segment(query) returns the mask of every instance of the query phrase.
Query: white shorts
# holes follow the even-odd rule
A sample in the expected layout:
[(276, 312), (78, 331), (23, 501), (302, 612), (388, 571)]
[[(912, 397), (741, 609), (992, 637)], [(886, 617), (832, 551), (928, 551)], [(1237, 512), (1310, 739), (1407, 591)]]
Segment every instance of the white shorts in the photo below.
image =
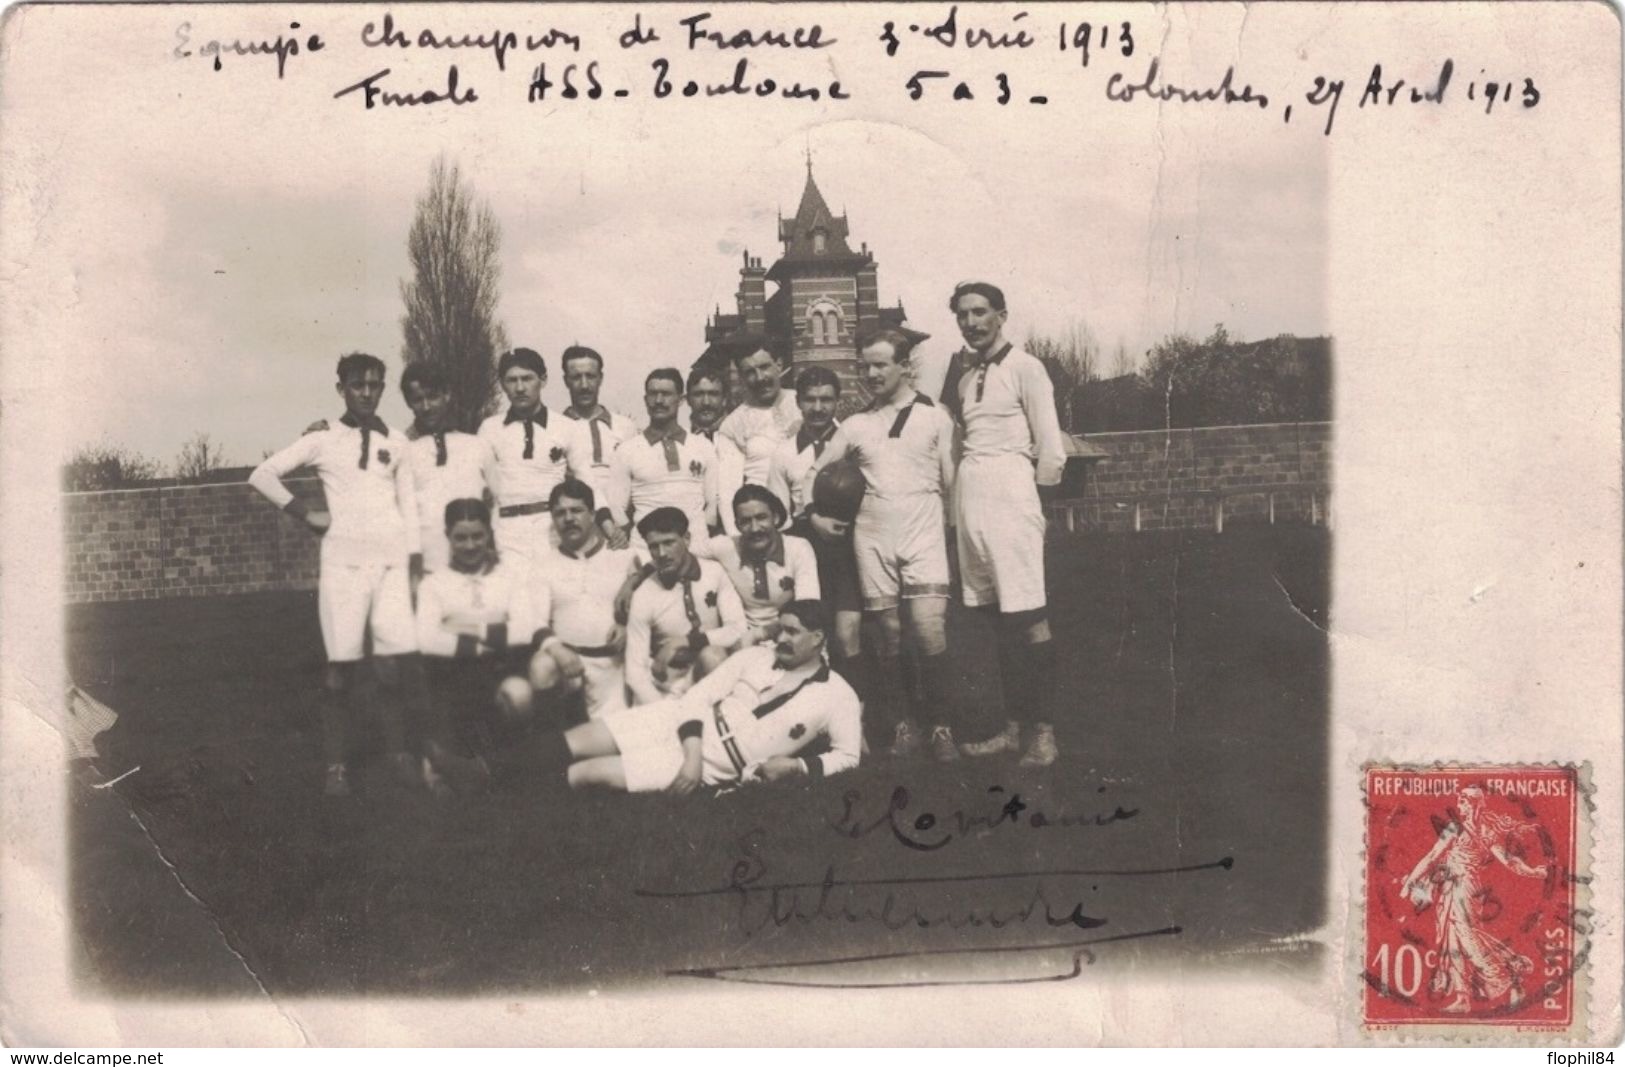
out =
[(364, 637), (371, 626), (374, 656), (407, 655), (418, 651), (414, 614), (412, 610), (408, 571), (405, 564), (336, 565), (322, 562), (318, 582), (318, 609), (324, 644), (329, 662), (354, 662), (363, 659)]
[(583, 691), (587, 713), (590, 719), (600, 718), (607, 712), (625, 709), (626, 703), (624, 661), (618, 657), (580, 656), (583, 667)]
[[(683, 753), (677, 730), (690, 713), (679, 701), (666, 700), (657, 703), (607, 712), (601, 720), (609, 731), (620, 754), (628, 792), (656, 792), (669, 787), (682, 767)], [(702, 750), (702, 783), (715, 785), (734, 780), (735, 773), (718, 746), (714, 745), (708, 728)]]
[(536, 514), (496, 518), (494, 528), (498, 552), (504, 562), (518, 569), (526, 571), (550, 558), (557, 549), (550, 513), (541, 512)]
[(897, 607), (900, 599), (949, 596), (949, 574), (942, 508), (938, 498), (922, 498), (917, 504), (890, 508), (868, 517), (861, 511), (853, 530), (853, 547), (864, 611), (875, 611)]
[(1030, 462), (1020, 454), (1000, 457), (966, 459), (960, 466), (956, 489), (958, 547), (964, 603), (969, 607), (994, 606), (1006, 614), (1039, 609), (1047, 606), (1044, 575), (1045, 521)]

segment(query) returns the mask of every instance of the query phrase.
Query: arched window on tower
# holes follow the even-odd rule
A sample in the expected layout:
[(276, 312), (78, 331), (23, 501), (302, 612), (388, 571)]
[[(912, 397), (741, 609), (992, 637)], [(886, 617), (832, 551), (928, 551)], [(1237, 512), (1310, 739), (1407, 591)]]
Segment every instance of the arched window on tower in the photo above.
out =
[(812, 345), (818, 346), (839, 344), (841, 340), (843, 318), (840, 307), (828, 299), (821, 298), (809, 306), (805, 316)]

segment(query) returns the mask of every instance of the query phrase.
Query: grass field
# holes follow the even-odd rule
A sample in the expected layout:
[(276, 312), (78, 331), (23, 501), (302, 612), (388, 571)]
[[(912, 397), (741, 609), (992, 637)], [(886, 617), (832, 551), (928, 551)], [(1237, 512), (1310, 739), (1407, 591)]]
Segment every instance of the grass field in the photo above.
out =
[[(1270, 943), (1318, 924), (1325, 873), (1328, 535), (1321, 528), (1231, 528), (1228, 532), (1079, 537), (1050, 546), (1051, 608), (1068, 696), (1057, 730), (1065, 757), (1044, 773), (1019, 772), (1012, 758), (950, 765), (872, 763), (839, 778), (682, 799), (571, 794), (550, 780), (448, 802), (394, 788), (363, 766), (355, 798), (323, 799), (313, 709), (321, 657), (313, 593), (81, 606), (68, 613), (71, 675), (122, 716), (103, 744), (102, 775), (142, 768), (110, 790), (73, 789), (75, 919), (85, 980), (113, 992), (153, 995), (463, 993), (701, 979), (663, 975), (688, 968), (722, 979), (829, 982), (1032, 978), (1067, 970), (1071, 951), (949, 955), (947, 949), (1066, 945), (1110, 936), (1086, 961), (1110, 971), (1177, 955), (1186, 964), (1270, 952)], [(967, 701), (998, 718), (984, 622), (960, 612), (950, 619)], [(801, 968), (764, 967), (858, 956), (889, 957)], [(1010, 818), (998, 817), (1013, 793), (1027, 806)], [(729, 887), (688, 898), (646, 894)], [(888, 816), (897, 787), (908, 789), (906, 804)]]

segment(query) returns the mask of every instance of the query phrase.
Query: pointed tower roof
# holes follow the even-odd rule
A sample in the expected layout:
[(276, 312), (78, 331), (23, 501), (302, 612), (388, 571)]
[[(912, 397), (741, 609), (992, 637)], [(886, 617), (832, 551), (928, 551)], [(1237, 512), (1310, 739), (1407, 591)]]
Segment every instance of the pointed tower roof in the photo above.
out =
[[(819, 256), (850, 256), (852, 251), (847, 244), (848, 224), (844, 215), (838, 217), (833, 214), (815, 181), (809, 156), (807, 163), (807, 178), (797, 212), (792, 219), (780, 221), (779, 238), (785, 244), (785, 258), (798, 259)], [(823, 251), (817, 251), (815, 235), (821, 231), (824, 237)]]

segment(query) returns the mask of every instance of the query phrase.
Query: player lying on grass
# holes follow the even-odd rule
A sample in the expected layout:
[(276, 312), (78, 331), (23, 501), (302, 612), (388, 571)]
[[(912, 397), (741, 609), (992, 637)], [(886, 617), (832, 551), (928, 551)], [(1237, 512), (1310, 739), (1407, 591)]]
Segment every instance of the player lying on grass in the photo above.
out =
[[(607, 713), (600, 719), (564, 731), (535, 733), (501, 755), (502, 762), (527, 775), (565, 772), (571, 788), (601, 787), (632, 792), (690, 793), (700, 786), (726, 787), (800, 776), (822, 777), (858, 766), (862, 736), (861, 711), (857, 696), (825, 660), (826, 609), (820, 601), (798, 600), (782, 608), (776, 641), (735, 653), (681, 697)], [(451, 765), (444, 769), (468, 789), (482, 788), (482, 776)], [(820, 738), (828, 738), (828, 750), (818, 755), (798, 756)]]
[[(526, 676), (536, 625), (522, 575), (500, 562), (496, 552), (489, 508), (482, 500), (464, 498), (451, 501), (444, 509), (445, 534), (450, 546), (449, 567), (427, 574), (419, 587), (416, 617), (418, 641), (423, 655), (434, 709), (442, 709), (429, 729), (424, 751), (435, 753), (440, 761), (472, 757), (475, 750), (489, 750), (492, 746), (493, 711), (499, 723), (529, 716), (534, 697)], [(435, 792), (443, 788), (436, 774), (424, 775)], [(436, 746), (454, 744), (460, 753)]]
[[(366, 634), (372, 632), (373, 664), (385, 699), (380, 704), (386, 762), (404, 784), (419, 784), (418, 761), (407, 754), (402, 704), (427, 715), (426, 692), (418, 659), (409, 572), (421, 568), (416, 502), (412, 480), (405, 466), (406, 442), (375, 414), (385, 383), (385, 365), (374, 356), (354, 352), (339, 359), (337, 389), (347, 408), (337, 427), (306, 435), (261, 463), (248, 478), (251, 486), (321, 537), (317, 606), (327, 660), (320, 705), (326, 795), (348, 796), (346, 692), (354, 700)], [(329, 512), (310, 512), (281, 481), (299, 467), (313, 467), (321, 480)]]
[(763, 485), (745, 484), (735, 493), (732, 505), (738, 536), (724, 535), (691, 543), (691, 553), (701, 560), (713, 560), (723, 567), (743, 605), (748, 625), (743, 644), (756, 644), (773, 638), (777, 633), (780, 608), (794, 599), (823, 599), (816, 559), (811, 545), (803, 538), (781, 532), (788, 518), (780, 499)]

